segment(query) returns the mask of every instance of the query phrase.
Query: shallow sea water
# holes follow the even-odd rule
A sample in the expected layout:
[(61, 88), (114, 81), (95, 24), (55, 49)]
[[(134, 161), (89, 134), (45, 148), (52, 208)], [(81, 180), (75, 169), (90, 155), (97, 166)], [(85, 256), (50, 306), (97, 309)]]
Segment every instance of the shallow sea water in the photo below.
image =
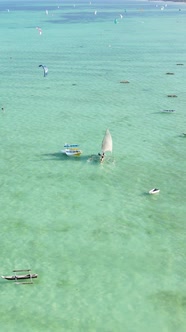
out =
[[(185, 151), (186, 138), (181, 135), (186, 131), (185, 113), (186, 101), (185, 25), (186, 5), (170, 3), (161, 11), (162, 2), (123, 1), (75, 2), (41, 1), (0, 2), (1, 25), (0, 82), (1, 93), (0, 100), (1, 113), (0, 118), (1, 149), (0, 170), (1, 196), (1, 242), (1, 275), (10, 275), (14, 269), (31, 268), (33, 273), (39, 274), (33, 285), (18, 285), (4, 280), (0, 280), (1, 294), (0, 320), (2, 329), (11, 332), (24, 329), (28, 331), (61, 331), (142, 332), (146, 331), (181, 332), (185, 330), (185, 306), (186, 302), (184, 281), (185, 275)], [(101, 165), (90, 158), (99, 152), (106, 127), (110, 130), (113, 140), (113, 154), (107, 156)], [(84, 152), (80, 158), (66, 158), (60, 152), (65, 142), (79, 143)], [(154, 187), (160, 188), (159, 195), (148, 195), (148, 191)], [(49, 67), (48, 76), (44, 78), (40, 63)], [(172, 114), (161, 113), (165, 109), (174, 109)], [(42, 27), (43, 35), (38, 35), (37, 26)], [(177, 98), (168, 98), (167, 94), (176, 94)], [(127, 79), (129, 84), (119, 83)], [(175, 75), (165, 75), (171, 71)], [(114, 24), (115, 17), (119, 23)]]

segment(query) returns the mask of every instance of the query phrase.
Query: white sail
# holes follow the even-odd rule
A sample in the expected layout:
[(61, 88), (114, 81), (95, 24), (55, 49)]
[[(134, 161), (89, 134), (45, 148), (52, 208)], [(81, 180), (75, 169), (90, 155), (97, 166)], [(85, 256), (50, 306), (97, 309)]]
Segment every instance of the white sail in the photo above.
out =
[(110, 133), (108, 129), (107, 129), (104, 137), (102, 143), (102, 151), (104, 154), (107, 150), (108, 151), (112, 152), (112, 138)]

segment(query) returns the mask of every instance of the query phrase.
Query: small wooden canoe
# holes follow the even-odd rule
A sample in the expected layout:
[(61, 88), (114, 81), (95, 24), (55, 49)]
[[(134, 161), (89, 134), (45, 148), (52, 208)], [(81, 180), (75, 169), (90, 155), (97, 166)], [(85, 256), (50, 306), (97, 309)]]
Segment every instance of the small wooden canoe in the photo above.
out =
[(6, 276), (0, 276), (4, 279), (9, 280), (15, 280), (26, 279), (30, 279), (37, 278), (38, 276), (38, 274), (28, 274), (24, 275), (20, 275)]

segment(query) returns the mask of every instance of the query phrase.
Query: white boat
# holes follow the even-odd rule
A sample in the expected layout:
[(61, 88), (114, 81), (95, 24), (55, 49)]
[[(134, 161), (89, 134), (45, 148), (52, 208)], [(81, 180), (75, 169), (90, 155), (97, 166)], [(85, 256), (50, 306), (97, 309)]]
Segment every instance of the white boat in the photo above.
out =
[(160, 192), (160, 189), (154, 188), (150, 190), (149, 193), (150, 194), (155, 194)]
[(60, 151), (62, 152), (60, 153), (66, 154), (68, 156), (78, 156), (82, 154), (82, 150), (81, 150), (77, 147), (80, 145), (76, 144), (67, 144), (67, 142), (64, 146), (65, 149)]
[(111, 152), (112, 154), (112, 137), (108, 128), (106, 131), (103, 139), (101, 148), (102, 152), (101, 154), (99, 153), (101, 163), (103, 160), (106, 152)]

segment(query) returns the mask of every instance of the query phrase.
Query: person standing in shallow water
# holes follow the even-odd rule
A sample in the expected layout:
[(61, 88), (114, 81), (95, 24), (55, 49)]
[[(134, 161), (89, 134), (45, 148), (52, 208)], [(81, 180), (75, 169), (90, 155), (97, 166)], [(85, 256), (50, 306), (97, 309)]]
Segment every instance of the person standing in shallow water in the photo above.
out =
[(105, 155), (104, 156), (104, 151), (101, 156), (100, 161), (102, 163), (104, 159)]
[(104, 159), (105, 154), (104, 156), (104, 151), (102, 154), (98, 153), (98, 154), (100, 157), (100, 162), (102, 163)]

